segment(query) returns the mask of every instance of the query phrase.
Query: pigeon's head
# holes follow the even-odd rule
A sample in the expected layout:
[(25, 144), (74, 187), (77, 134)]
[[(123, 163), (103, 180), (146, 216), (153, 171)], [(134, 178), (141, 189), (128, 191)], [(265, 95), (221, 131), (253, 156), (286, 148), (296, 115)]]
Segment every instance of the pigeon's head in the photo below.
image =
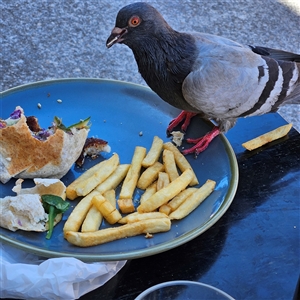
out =
[(127, 45), (132, 48), (142, 42), (143, 39), (153, 36), (162, 32), (169, 27), (163, 18), (157, 10), (148, 4), (143, 2), (138, 2), (126, 6), (121, 9), (118, 13), (116, 20), (115, 26), (112, 31), (111, 34), (107, 40), (106, 45), (109, 48), (117, 43), (123, 43)]

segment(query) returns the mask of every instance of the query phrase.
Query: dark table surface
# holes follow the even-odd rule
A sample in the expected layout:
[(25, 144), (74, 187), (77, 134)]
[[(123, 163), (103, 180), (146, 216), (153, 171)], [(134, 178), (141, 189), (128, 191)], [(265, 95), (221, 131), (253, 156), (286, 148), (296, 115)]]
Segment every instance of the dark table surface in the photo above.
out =
[(227, 137), (231, 143), (237, 157), (239, 168), (239, 185), (234, 201), (226, 213), (218, 222), (202, 235), (187, 243), (174, 249), (152, 256), (128, 261), (122, 270), (103, 286), (85, 295), (80, 299), (132, 299), (149, 287), (162, 282), (174, 280), (189, 280), (201, 282), (214, 286), (226, 292), (236, 299), (294, 299), (300, 270), (299, 224), (300, 176), (300, 134), (292, 128), (288, 136), (252, 152), (245, 151), (240, 143), (287, 123), (276, 113), (263, 116), (239, 120), (237, 125), (227, 133)]

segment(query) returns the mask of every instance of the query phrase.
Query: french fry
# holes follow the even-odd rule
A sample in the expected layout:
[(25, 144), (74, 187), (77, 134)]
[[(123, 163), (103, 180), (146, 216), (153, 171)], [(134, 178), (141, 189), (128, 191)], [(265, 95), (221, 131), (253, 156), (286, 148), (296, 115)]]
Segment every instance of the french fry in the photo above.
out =
[(190, 195), (196, 191), (197, 191), (197, 188), (188, 188), (182, 191), (176, 196), (166, 204), (162, 205), (159, 209), (159, 212), (161, 212), (167, 215), (168, 215), (173, 211), (179, 207)]
[(175, 210), (191, 195), (199, 189), (195, 188), (187, 188), (181, 192), (170, 201), (166, 204), (171, 210), (171, 212)]
[(77, 184), (75, 188), (76, 194), (79, 196), (85, 196), (89, 193), (98, 185), (106, 180), (116, 169), (119, 164), (119, 156), (115, 153), (112, 157), (107, 160), (102, 161), (99, 165), (98, 169), (92, 176), (85, 179), (78, 183)]
[(87, 179), (92, 177), (94, 173), (96, 173), (101, 165), (103, 163), (101, 162), (100, 162), (86, 171), (80, 176), (76, 179), (69, 185), (67, 186), (66, 191), (66, 195), (69, 200), (73, 200), (78, 197), (77, 193), (76, 192), (76, 188), (78, 185), (79, 184)]
[(140, 203), (142, 203), (148, 199), (155, 193), (156, 193), (157, 189), (157, 183), (156, 181), (153, 183), (145, 190), (140, 199)]
[(159, 212), (165, 214), (165, 215), (169, 215), (171, 213), (171, 209), (167, 204), (163, 204), (163, 205), (159, 207)]
[(80, 232), (66, 232), (66, 239), (72, 244), (82, 247), (86, 247), (93, 246), (116, 240), (123, 238), (134, 236), (141, 234), (151, 233), (164, 232), (169, 231), (171, 227), (171, 223), (169, 218), (162, 218), (160, 219), (149, 219), (124, 225), (117, 227), (103, 229), (95, 232), (88, 232), (84, 233)]
[(118, 223), (123, 224), (137, 222), (143, 220), (150, 219), (154, 219), (165, 218), (168, 216), (163, 213), (159, 212), (155, 212), (143, 213), (134, 212), (134, 213), (129, 214), (118, 221)]
[(283, 137), (284, 136), (289, 132), (292, 127), (292, 124), (289, 124), (282, 126), (275, 129), (246, 142), (242, 144), (243, 147), (250, 151), (258, 148), (268, 143)]
[(117, 223), (122, 217), (118, 210), (107, 200), (101, 195), (97, 195), (93, 197), (92, 202), (95, 206), (101, 213), (108, 223), (113, 224)]
[(111, 205), (115, 208), (116, 208), (116, 194), (115, 190), (110, 190), (106, 191), (103, 195), (106, 200), (110, 202)]
[(140, 215), (138, 212), (135, 212), (128, 214), (118, 221), (119, 224), (126, 224), (129, 216)]
[(171, 220), (176, 219), (181, 219), (185, 217), (189, 214), (203, 202), (213, 191), (215, 187), (216, 183), (215, 181), (211, 180), (207, 180), (205, 184), (203, 185), (187, 198), (176, 210), (172, 212), (169, 216)]
[(164, 169), (164, 165), (161, 163), (157, 161), (156, 162), (145, 170), (141, 175), (137, 183), (137, 187), (144, 190), (155, 181), (158, 177), (159, 172), (163, 171)]
[(122, 164), (118, 165), (115, 171), (104, 181), (95, 188), (95, 190), (102, 194), (109, 190), (115, 189), (121, 182), (125, 177), (129, 169), (130, 165), (131, 164)]
[(170, 182), (169, 175), (167, 173), (163, 172), (159, 172), (157, 182), (157, 191), (167, 186)]
[(163, 147), (163, 140), (158, 137), (159, 136), (154, 136), (152, 144), (149, 151), (146, 156), (143, 160), (142, 162), (142, 166), (146, 168), (152, 165), (157, 161), (158, 161), (160, 155)]
[(130, 167), (122, 185), (122, 186), (119, 197), (121, 199), (128, 199), (132, 198), (138, 179), (140, 175), (140, 171), (142, 166), (142, 161), (144, 158), (146, 154), (146, 148), (137, 146), (135, 149), (132, 159)]
[[(104, 161), (85, 172), (68, 187), (67, 197), (72, 200), (81, 195), (85, 196), (76, 206), (64, 225), (64, 236), (70, 243), (82, 247), (97, 245), (118, 239), (145, 233), (149, 234), (171, 230), (171, 219), (180, 219), (186, 216), (192, 211), (214, 190), (216, 182), (209, 180), (200, 188), (192, 188), (187, 186), (199, 184), (197, 178), (188, 161), (172, 143), (165, 143), (155, 135), (148, 155), (144, 147), (136, 146), (132, 157), (131, 164), (119, 165), (119, 156), (115, 153), (109, 160)], [(136, 213), (133, 201), (133, 195), (136, 188), (145, 190), (140, 199), (140, 203)], [(99, 230), (103, 217), (111, 224), (119, 223), (125, 225)], [(124, 179), (118, 201), (116, 200), (116, 188)], [(120, 211), (129, 215), (122, 218)], [(147, 168), (141, 175), (140, 173), (143, 166)], [(157, 161), (162, 153), (162, 163)], [(116, 203), (118, 202), (118, 210)]]
[(178, 149), (175, 145), (170, 142), (168, 142), (163, 144), (163, 148), (168, 150), (172, 151), (174, 155), (175, 161), (181, 172), (183, 172), (187, 169), (191, 169), (193, 173), (193, 179), (190, 184), (191, 186), (199, 184), (199, 182), (191, 166), (187, 160), (184, 156)]
[(126, 214), (127, 213), (133, 213), (131, 212), (135, 211), (135, 207), (134, 206), (133, 201), (130, 197), (129, 199), (120, 199), (117, 201), (118, 203), (119, 208), (121, 212)]
[(166, 203), (187, 187), (190, 183), (194, 176), (194, 172), (190, 169), (186, 169), (178, 178), (173, 181), (166, 187), (158, 191), (146, 201), (145, 201), (138, 206), (137, 211), (140, 213), (151, 212), (153, 211), (162, 205)]
[(90, 232), (97, 231), (102, 223), (103, 217), (99, 210), (94, 206), (96, 205), (92, 205), (89, 210), (82, 224), (81, 228), (81, 232)]
[(176, 179), (179, 175), (176, 164), (175, 159), (173, 152), (167, 149), (164, 149), (162, 158), (163, 160), (163, 164), (165, 168), (165, 171), (169, 176), (170, 181), (172, 181)]
[(92, 205), (92, 201), (93, 197), (99, 194), (98, 192), (94, 191), (93, 191), (85, 197), (81, 199), (79, 203), (77, 204), (73, 210), (65, 223), (63, 230), (65, 234), (68, 231), (78, 231), (84, 220), (89, 210)]

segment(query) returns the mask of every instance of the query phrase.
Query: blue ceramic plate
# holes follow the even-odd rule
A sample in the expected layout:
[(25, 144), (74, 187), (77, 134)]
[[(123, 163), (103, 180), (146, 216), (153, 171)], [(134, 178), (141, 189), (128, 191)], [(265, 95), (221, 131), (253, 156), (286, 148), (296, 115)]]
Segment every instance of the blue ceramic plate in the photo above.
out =
[[(176, 117), (179, 111), (160, 100), (150, 89), (138, 85), (116, 81), (97, 79), (64, 79), (60, 80), (46, 81), (21, 86), (1, 93), (1, 117), (6, 119), (18, 104), (24, 109), (26, 115), (35, 115), (43, 128), (50, 125), (55, 115), (63, 119), (64, 124), (69, 125), (87, 117), (91, 116), (92, 125), (89, 136), (96, 136), (109, 142), (113, 152), (119, 153), (120, 163), (130, 163), (135, 146), (142, 146), (149, 149), (155, 134), (165, 141), (171, 140), (166, 136), (166, 128), (172, 118)], [(132, 259), (156, 254), (173, 248), (185, 243), (201, 234), (217, 222), (230, 206), (236, 192), (238, 181), (238, 169), (235, 155), (227, 139), (222, 134), (212, 142), (209, 148), (195, 159), (192, 154), (187, 156), (201, 184), (210, 179), (217, 181), (216, 189), (199, 207), (183, 220), (173, 221), (170, 232), (156, 234), (150, 239), (146, 239), (143, 235), (120, 240), (97, 246), (86, 248), (79, 248), (68, 243), (63, 237), (62, 228), (71, 210), (64, 214), (63, 221), (56, 226), (51, 240), (45, 239), (46, 233), (41, 233), (20, 231), (14, 232), (0, 228), (0, 236), (1, 240), (26, 251), (46, 257), (54, 257), (71, 256), (86, 261), (99, 261)], [(203, 135), (211, 129), (212, 125), (195, 116), (187, 132), (186, 137), (198, 137)], [(73, 168), (62, 179), (67, 186), (84, 171), (78, 168)], [(4, 185), (0, 183), (0, 197), (14, 194), (11, 190), (15, 182), (14, 178)], [(106, 154), (97, 159), (85, 162), (85, 169), (113, 155)], [(142, 191), (137, 190), (134, 196), (136, 207)], [(26, 180), (24, 186), (28, 187), (33, 185), (32, 180)], [(71, 207), (75, 206), (77, 201), (71, 201)], [(103, 228), (110, 226), (104, 222)], [(39, 102), (42, 108), (37, 108)], [(63, 100), (60, 104), (57, 99)]]

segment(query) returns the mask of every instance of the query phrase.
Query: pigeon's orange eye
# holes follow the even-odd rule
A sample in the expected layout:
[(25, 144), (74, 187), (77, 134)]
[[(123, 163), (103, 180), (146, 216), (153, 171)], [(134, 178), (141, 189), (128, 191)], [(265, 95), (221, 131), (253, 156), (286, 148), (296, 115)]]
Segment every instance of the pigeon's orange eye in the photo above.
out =
[(133, 16), (129, 21), (129, 26), (135, 27), (139, 25), (140, 23), (140, 18), (137, 16)]

